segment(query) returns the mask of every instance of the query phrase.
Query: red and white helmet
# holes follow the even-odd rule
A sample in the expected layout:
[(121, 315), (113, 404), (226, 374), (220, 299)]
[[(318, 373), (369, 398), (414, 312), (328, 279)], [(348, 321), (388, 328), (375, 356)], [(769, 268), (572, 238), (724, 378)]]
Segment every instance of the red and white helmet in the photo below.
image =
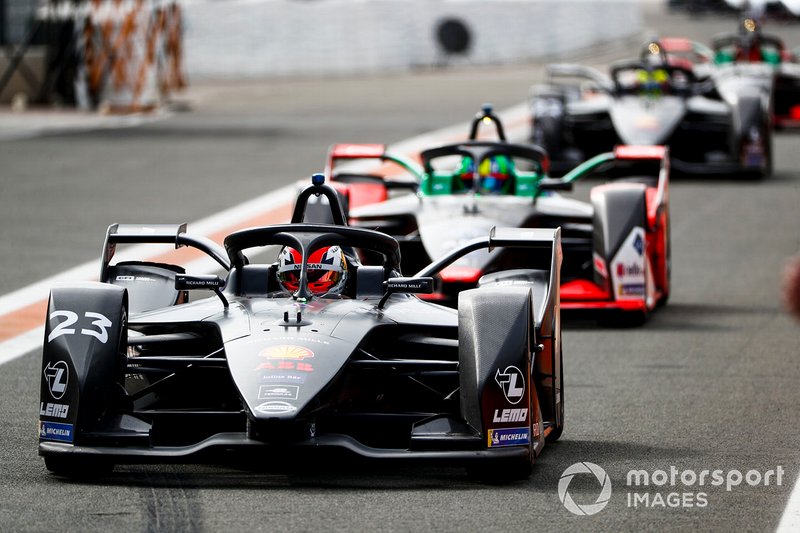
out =
[[(343, 252), (339, 246), (317, 248), (308, 258), (307, 271), (307, 285), (310, 292), (315, 295), (321, 295), (329, 293), (339, 294), (343, 289), (347, 280), (347, 263)], [(285, 289), (291, 292), (296, 292), (299, 288), (300, 275), (302, 260), (300, 252), (290, 247), (284, 247), (279, 254), (279, 262), (277, 275), (279, 281)]]

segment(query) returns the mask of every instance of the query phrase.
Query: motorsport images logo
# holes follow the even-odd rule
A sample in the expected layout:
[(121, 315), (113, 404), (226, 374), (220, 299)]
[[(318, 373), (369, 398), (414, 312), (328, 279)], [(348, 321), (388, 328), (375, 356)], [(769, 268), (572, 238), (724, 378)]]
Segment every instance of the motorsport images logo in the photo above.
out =
[[(579, 462), (568, 467), (563, 473), (559, 481), (558, 490), (559, 499), (567, 510), (576, 515), (583, 516), (593, 515), (603, 510), (609, 502), (612, 491), (612, 486), (610, 478), (603, 468), (596, 464), (589, 462)], [(601, 488), (595, 503), (581, 505), (576, 503), (568, 491), (570, 483), (576, 474), (588, 474), (593, 474), (599, 483)]]
[[(757, 487), (762, 486), (782, 486), (784, 471), (782, 466), (764, 471), (753, 469), (744, 471), (739, 470), (705, 469), (700, 470), (682, 469), (670, 464), (669, 468), (652, 470), (634, 469), (628, 471), (626, 478), (626, 503), (628, 508), (648, 509), (669, 508), (706, 508), (709, 504), (709, 491), (714, 490), (728, 493), (741, 486)], [(590, 462), (578, 462), (570, 466), (563, 472), (558, 485), (558, 494), (561, 502), (568, 511), (579, 516), (591, 516), (603, 510), (609, 502), (612, 494), (612, 483), (606, 471), (598, 465)], [(592, 474), (599, 485), (599, 494), (594, 503), (578, 504), (569, 492), (570, 484), (575, 476), (581, 474)], [(593, 490), (581, 490), (581, 494), (588, 492), (589, 496), (593, 495)]]

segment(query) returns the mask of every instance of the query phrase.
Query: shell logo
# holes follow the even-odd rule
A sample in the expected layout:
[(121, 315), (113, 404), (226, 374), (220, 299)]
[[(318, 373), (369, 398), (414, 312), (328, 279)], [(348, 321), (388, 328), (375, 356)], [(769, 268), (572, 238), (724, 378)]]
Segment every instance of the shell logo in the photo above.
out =
[(258, 355), (268, 359), (281, 359), (302, 360), (314, 357), (314, 352), (307, 348), (301, 346), (291, 345), (280, 345), (276, 346), (271, 346), (261, 350)]

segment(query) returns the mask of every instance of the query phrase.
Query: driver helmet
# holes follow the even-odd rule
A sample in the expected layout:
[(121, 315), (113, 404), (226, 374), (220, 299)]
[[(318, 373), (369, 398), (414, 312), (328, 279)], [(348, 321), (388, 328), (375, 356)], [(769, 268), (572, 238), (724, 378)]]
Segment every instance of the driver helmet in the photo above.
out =
[(464, 191), (472, 189), (472, 184), (474, 176), (474, 160), (470, 157), (463, 157), (460, 162), (454, 173), (454, 192)]
[(660, 96), (668, 92), (669, 84), (669, 73), (666, 69), (660, 68), (655, 68), (652, 70), (642, 69), (638, 69), (636, 73), (637, 79), (637, 84), (641, 95), (646, 96)]
[[(307, 285), (310, 292), (315, 295), (334, 294), (340, 294), (344, 288), (348, 274), (346, 258), (340, 246), (321, 247), (311, 253), (308, 259), (307, 270)], [(277, 276), (280, 283), (288, 292), (296, 292), (299, 288), (302, 259), (301, 253), (292, 247), (284, 247), (279, 254), (279, 262)]]
[(482, 194), (508, 194), (512, 185), (513, 167), (513, 163), (509, 157), (503, 156), (493, 156), (483, 160), (479, 166), (479, 178), (480, 176), (479, 191)]
[[(509, 157), (501, 155), (495, 155), (484, 159), (478, 167), (478, 173), (479, 183), (478, 192), (481, 194), (507, 194), (511, 192), (512, 180), (514, 170), (512, 161)], [(475, 166), (472, 157), (464, 157), (456, 173), (465, 189), (471, 189)]]

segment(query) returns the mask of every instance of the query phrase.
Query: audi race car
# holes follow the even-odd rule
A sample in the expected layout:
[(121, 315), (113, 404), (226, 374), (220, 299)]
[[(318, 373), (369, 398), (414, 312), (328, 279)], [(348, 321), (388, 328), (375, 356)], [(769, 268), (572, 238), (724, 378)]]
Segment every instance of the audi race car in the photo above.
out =
[[(337, 194), (319, 174), (299, 198), (291, 223), (246, 229), (227, 235), (223, 247), (185, 232), (185, 225), (111, 225), (106, 235), (100, 281), (54, 286), (49, 298), (42, 359), (39, 448), (47, 469), (58, 475), (78, 476), (109, 471), (115, 463), (196, 462), (246, 457), (253, 466), (284, 465), (287, 457), (339, 453), (371, 459), (415, 460), (462, 464), (491, 480), (526, 477), (545, 443), (558, 439), (564, 427), (561, 330), (559, 298), (561, 249), (559, 229), (496, 228), (449, 252), (410, 277), (400, 276), (400, 244), (389, 235), (347, 225)], [(525, 268), (495, 275), (459, 295), (456, 310), (418, 299), (417, 294), (431, 291), (432, 277), (472, 250), (519, 249), (530, 258)], [(165, 243), (196, 248), (216, 260), (227, 275), (190, 275), (177, 265), (138, 261), (114, 263), (116, 247), (129, 243)], [(302, 223), (309, 198), (325, 195), (336, 224)], [(278, 250), (278, 262), (250, 262), (257, 250)], [(211, 292), (208, 297), (189, 302), (188, 292), (201, 289)]]
[(659, 41), (663, 50), (671, 63), (678, 62), (693, 69), (695, 76), (701, 81), (712, 80), (714, 89), (707, 92), (706, 96), (734, 104), (741, 94), (755, 93), (761, 94), (770, 110), (773, 127), (777, 129), (800, 128), (800, 63), (797, 56), (798, 50), (790, 51), (779, 37), (762, 33), (756, 19), (749, 17), (742, 20), (738, 33), (719, 34), (713, 38), (712, 48), (684, 38), (663, 38)]
[(562, 174), (585, 159), (610, 150), (617, 145), (669, 145), (673, 169), (682, 173), (765, 176), (772, 172), (772, 128), (768, 102), (759, 91), (736, 91), (737, 98), (719, 98), (715, 92), (721, 89), (713, 83), (698, 79), (695, 69), (679, 61), (669, 60), (658, 41), (648, 43), (646, 56), (613, 64), (609, 75), (582, 65), (554, 64), (547, 66), (549, 79), (546, 84), (534, 87), (531, 102), (531, 141), (545, 148), (552, 159), (552, 174)]
[[(561, 308), (595, 311), (603, 321), (641, 324), (658, 305), (666, 302), (670, 292), (669, 183), (668, 149), (660, 146), (621, 146), (591, 158), (559, 179), (547, 177), (548, 157), (540, 147), (507, 142), (500, 119), (487, 107), (474, 119), (469, 140), (425, 150), (421, 154), (423, 169), (417, 194), (400, 196), (350, 210), (351, 224), (388, 233), (400, 242), (404, 269), (414, 271), (495, 226), (525, 228), (561, 228), (564, 259), (561, 276)], [(516, 279), (519, 275), (506, 272), (514, 265), (527, 264), (525, 252), (507, 250), (486, 250), (465, 256), (437, 273), (435, 294), (425, 296), (453, 306), (460, 292), (489, 280)], [(591, 176), (604, 177), (609, 182), (593, 187), (589, 203), (559, 193), (571, 190), (576, 182)], [(499, 141), (477, 141), (477, 128), (483, 124), (496, 126)]]
[(714, 37), (712, 41), (712, 47), (714, 54), (714, 63), (703, 68), (713, 80), (720, 98), (727, 102), (734, 102), (738, 99), (755, 94), (761, 94), (772, 114), (773, 123), (776, 128), (789, 128), (800, 127), (800, 64), (795, 54), (788, 50), (781, 39), (777, 36), (762, 33), (760, 26), (756, 19), (748, 17), (743, 20), (737, 33), (722, 34)]

